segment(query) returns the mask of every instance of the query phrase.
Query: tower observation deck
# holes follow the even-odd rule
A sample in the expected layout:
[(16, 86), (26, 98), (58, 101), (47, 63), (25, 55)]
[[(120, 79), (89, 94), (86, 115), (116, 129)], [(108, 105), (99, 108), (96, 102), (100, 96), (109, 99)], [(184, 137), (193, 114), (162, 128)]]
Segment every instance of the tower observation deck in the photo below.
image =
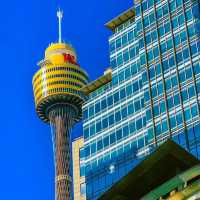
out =
[(70, 163), (70, 131), (74, 124), (80, 120), (82, 116), (82, 105), (86, 98), (86, 97), (80, 89), (88, 83), (88, 75), (77, 63), (77, 57), (73, 48), (69, 45), (62, 42), (61, 35), (61, 26), (62, 12), (58, 11), (57, 15), (59, 19), (59, 42), (51, 44), (45, 51), (45, 58), (37, 64), (41, 67), (40, 68), (33, 77), (33, 87), (36, 110), (39, 117), (41, 119), (45, 122), (50, 123), (52, 132), (54, 155), (56, 178), (55, 176), (56, 200), (69, 200), (70, 198), (71, 179), (69, 175)]

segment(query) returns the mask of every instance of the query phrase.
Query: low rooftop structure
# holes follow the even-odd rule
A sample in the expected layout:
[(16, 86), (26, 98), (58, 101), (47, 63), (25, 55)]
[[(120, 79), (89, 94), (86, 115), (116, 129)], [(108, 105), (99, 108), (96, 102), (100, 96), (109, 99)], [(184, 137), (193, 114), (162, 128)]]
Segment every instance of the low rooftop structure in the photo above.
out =
[[(179, 145), (170, 140), (160, 146), (155, 152), (150, 155), (131, 171), (128, 175), (123, 178), (117, 183), (107, 192), (98, 200), (138, 200), (149, 193), (153, 190), (161, 185), (178, 174), (179, 174), (200, 163), (198, 159), (189, 153)], [(143, 198), (146, 200), (148, 198)]]
[(106, 84), (111, 81), (112, 81), (112, 70), (113, 69), (109, 68), (104, 72), (104, 75), (95, 80), (91, 82), (87, 85), (82, 88), (81, 90), (87, 95), (96, 90), (102, 86)]

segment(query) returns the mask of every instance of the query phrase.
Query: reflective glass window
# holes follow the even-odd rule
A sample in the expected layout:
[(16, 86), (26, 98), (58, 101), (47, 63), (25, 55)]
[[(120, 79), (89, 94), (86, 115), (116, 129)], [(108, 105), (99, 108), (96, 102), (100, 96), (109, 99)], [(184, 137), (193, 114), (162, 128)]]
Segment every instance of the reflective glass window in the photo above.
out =
[(106, 136), (103, 140), (104, 147), (105, 149), (108, 145), (109, 147), (109, 136)]
[(189, 98), (188, 97), (187, 90), (186, 89), (181, 92), (182, 96), (182, 100), (185, 101)]
[(179, 15), (181, 16), (178, 16), (179, 25), (183, 25), (184, 23), (184, 19), (185, 19), (183, 14)]
[(122, 109), (122, 119), (127, 117), (127, 107), (126, 107)]
[(157, 15), (157, 19), (161, 18), (162, 16), (162, 8), (158, 8), (160, 9), (157, 9), (156, 13)]
[(157, 76), (161, 74), (161, 68), (160, 64), (157, 64), (155, 67), (156, 72)]
[(107, 128), (108, 126), (108, 119), (106, 118), (105, 117), (102, 121), (102, 125), (103, 129)]
[(135, 122), (132, 122), (129, 124), (130, 134), (133, 134), (135, 131), (136, 127), (135, 126)]
[(119, 111), (115, 113), (115, 121), (118, 122), (121, 120), (121, 115), (120, 111)]
[(116, 92), (114, 95), (114, 103), (118, 102), (119, 100), (119, 92)]
[(182, 42), (186, 41), (187, 37), (187, 35), (185, 31), (184, 31), (180, 33), (180, 37), (181, 41)]
[(161, 101), (163, 102), (160, 102), (160, 112), (163, 113), (166, 111), (166, 106), (165, 101)]
[(134, 113), (134, 108), (133, 104), (129, 104), (128, 107), (128, 115), (130, 115)]
[(99, 120), (96, 124), (96, 132), (100, 132), (102, 128), (101, 120), (100, 122)]
[(96, 151), (96, 142), (94, 142), (93, 144), (92, 142), (91, 149), (91, 154), (95, 153)]
[(141, 118), (136, 121), (136, 126), (137, 130), (141, 129), (142, 127), (142, 119)]
[(168, 125), (167, 120), (163, 120), (165, 121), (162, 121), (162, 132), (164, 132), (168, 131)]
[(194, 64), (194, 71), (195, 75), (200, 74), (200, 65), (198, 64)]
[(180, 98), (179, 94), (176, 94), (174, 97), (174, 102), (175, 106), (179, 105), (180, 103)]
[(163, 87), (163, 83), (161, 81), (158, 85), (158, 95), (163, 94), (164, 91)]
[(113, 52), (115, 49), (115, 42), (113, 40), (110, 44), (110, 52)]
[(178, 26), (178, 22), (177, 18), (174, 18), (172, 21), (172, 25), (173, 29), (176, 29)]
[(174, 56), (173, 56), (169, 58), (169, 63), (170, 67), (174, 66), (175, 65), (175, 61)]
[(159, 109), (158, 105), (156, 105), (153, 107), (154, 115), (155, 117), (159, 115)]
[(175, 10), (176, 8), (176, 4), (174, 3), (177, 3), (173, 0), (169, 3), (170, 9), (171, 12)]
[(152, 118), (151, 109), (148, 109), (146, 112), (146, 117), (147, 121), (151, 119)]
[(162, 7), (163, 11), (163, 15), (164, 15), (168, 14), (169, 10), (168, 12), (168, 5), (166, 4)]
[(126, 86), (126, 92), (127, 96), (131, 95), (132, 93), (132, 88), (131, 84), (130, 84)]
[(173, 76), (171, 79), (172, 87), (176, 87), (178, 84), (177, 76)]
[(162, 26), (158, 28), (158, 31), (161, 38), (165, 33), (164, 30), (164, 27)]
[(153, 50), (154, 58), (158, 57), (159, 55), (159, 51), (158, 47), (155, 47)]
[(135, 112), (139, 110), (140, 108), (140, 101), (139, 100), (134, 103), (135, 108)]
[(173, 44), (172, 39), (168, 39), (170, 40), (167, 40), (167, 49), (170, 50), (173, 46)]
[(112, 144), (116, 142), (116, 137), (115, 132), (111, 134), (110, 137), (110, 144)]
[(85, 155), (87, 158), (90, 154), (90, 146), (86, 146), (85, 149)]
[(108, 121), (109, 119), (109, 124), (110, 126), (114, 124), (114, 114), (110, 115), (109, 116)]
[(118, 38), (116, 41), (116, 48), (120, 48), (122, 44), (121, 42), (121, 38)]
[(152, 98), (155, 98), (157, 95), (157, 90), (156, 86), (153, 86), (151, 92), (152, 90)]
[(123, 64), (123, 59), (122, 54), (119, 54), (117, 57), (117, 65), (119, 66)]
[(97, 102), (95, 105), (95, 113), (98, 113), (100, 110), (100, 102)]
[(128, 42), (127, 34), (124, 34), (122, 37), (122, 43), (124, 47)]
[(168, 105), (169, 110), (170, 109), (174, 106), (173, 99), (174, 98), (170, 97), (167, 99)]
[(176, 121), (175, 117), (170, 117), (170, 127), (173, 128), (176, 126)]
[(145, 91), (144, 94), (144, 98), (146, 102), (149, 101), (150, 97), (149, 91)]
[(103, 143), (102, 139), (101, 139), (97, 141), (97, 149), (98, 151), (102, 149), (103, 149)]
[(94, 124), (90, 126), (90, 137), (94, 135), (95, 133), (95, 125)]
[(192, 86), (188, 88), (189, 98), (193, 98), (191, 97), (195, 96), (195, 90), (194, 86)]
[(127, 125), (123, 127), (123, 138), (127, 137), (129, 134), (129, 130), (128, 125)]
[(133, 40), (134, 39), (134, 35), (133, 31), (130, 31), (128, 34), (128, 38), (129, 42)]
[(120, 129), (116, 131), (116, 135), (117, 141), (121, 140), (122, 136), (122, 129)]
[(176, 115), (176, 117), (177, 125), (181, 125), (183, 122), (183, 120), (182, 113), (180, 113)]
[(89, 117), (92, 117), (94, 114), (94, 106), (93, 105), (89, 107)]
[(138, 141), (138, 148), (140, 148), (144, 147), (144, 138), (140, 138)]
[(104, 110), (107, 106), (106, 102), (106, 98), (105, 97), (102, 101), (101, 99), (101, 110)]
[(126, 95), (125, 88), (124, 88), (120, 90), (120, 99), (126, 98), (125, 97)]
[(152, 32), (151, 35), (153, 42), (155, 39), (156, 41), (158, 37), (157, 32), (156, 30)]
[(182, 0), (176, 0), (176, 3), (177, 7), (180, 6), (182, 6), (183, 3)]
[(193, 107), (192, 105), (191, 112), (193, 118), (197, 116), (198, 116), (198, 109), (197, 105), (194, 105)]
[(155, 14), (153, 13), (152, 12), (149, 16), (150, 24), (154, 23), (155, 21)]
[(191, 51), (192, 55), (196, 54), (197, 53), (197, 49), (196, 44), (193, 44), (191, 47)]
[(170, 30), (170, 23), (169, 22), (164, 25), (165, 30), (165, 34), (167, 34)]
[(161, 124), (157, 124), (155, 128), (156, 130), (156, 134), (157, 136), (161, 134)]
[(120, 71), (119, 74), (119, 82), (125, 81), (124, 80), (124, 71)]
[(186, 20), (188, 21), (192, 19), (192, 13), (190, 9), (186, 11)]
[(84, 130), (84, 137), (86, 140), (89, 136), (89, 127), (85, 127)]
[(131, 76), (130, 67), (128, 67), (127, 69), (126, 67), (125, 74), (125, 79), (127, 79)]
[(127, 62), (129, 59), (129, 53), (127, 49), (124, 53), (123, 51), (123, 58), (124, 62)]
[(185, 119), (187, 121), (191, 119), (190, 110), (189, 108), (184, 111)]
[(84, 109), (86, 110), (83, 110), (83, 116), (85, 120), (88, 119), (88, 109)]
[(113, 103), (113, 96), (108, 96), (107, 100), (108, 104), (108, 106), (111, 106)]

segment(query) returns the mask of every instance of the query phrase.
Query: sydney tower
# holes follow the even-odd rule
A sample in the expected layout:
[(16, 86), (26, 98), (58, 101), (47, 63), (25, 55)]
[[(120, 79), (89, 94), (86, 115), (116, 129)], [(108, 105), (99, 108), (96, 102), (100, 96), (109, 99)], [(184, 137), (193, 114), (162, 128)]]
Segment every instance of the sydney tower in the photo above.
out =
[(81, 69), (77, 62), (77, 57), (75, 52), (71, 45), (62, 42), (61, 33), (61, 25), (63, 14), (60, 10), (57, 14), (59, 21), (59, 41), (51, 44), (45, 51), (45, 58), (37, 64), (41, 67), (40, 68), (33, 77), (33, 86), (36, 109), (38, 116), (45, 122), (50, 123), (52, 132), (54, 154), (55, 166), (55, 176), (56, 200), (71, 200), (70, 196), (71, 180), (69, 172), (70, 168), (70, 137), (71, 139), (70, 131), (75, 123), (81, 119), (82, 115), (82, 105), (86, 97), (81, 91), (81, 88), (87, 84), (88, 80), (88, 74), (82, 69)]

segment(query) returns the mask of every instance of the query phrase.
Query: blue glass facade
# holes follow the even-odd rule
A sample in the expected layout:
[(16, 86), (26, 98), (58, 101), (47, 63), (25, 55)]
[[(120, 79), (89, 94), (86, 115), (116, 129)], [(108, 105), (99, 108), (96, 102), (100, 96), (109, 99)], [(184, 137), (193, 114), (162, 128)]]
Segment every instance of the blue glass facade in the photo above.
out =
[(112, 69), (112, 81), (90, 93), (89, 98), (83, 107), (84, 119), (84, 148), (80, 150), (81, 175), (85, 176), (86, 180), (86, 195), (88, 200), (96, 199), (129, 171), (150, 153), (161, 143), (170, 138), (177, 142), (194, 155), (200, 158), (200, 112), (199, 107), (200, 95), (200, 14), (199, 10), (200, 5), (199, 1), (183, 0), (145, 0), (141, 1), (135, 1), (134, 9), (135, 15), (115, 28), (114, 34), (109, 38), (110, 52), (110, 61)]

